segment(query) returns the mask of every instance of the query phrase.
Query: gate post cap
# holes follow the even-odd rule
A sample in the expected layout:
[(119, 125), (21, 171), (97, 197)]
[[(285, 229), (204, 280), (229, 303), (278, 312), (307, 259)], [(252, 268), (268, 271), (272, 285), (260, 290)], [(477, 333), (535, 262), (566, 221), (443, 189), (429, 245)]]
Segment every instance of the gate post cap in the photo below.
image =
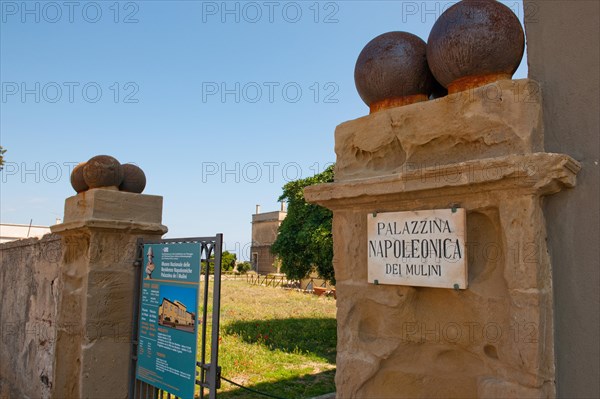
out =
[(121, 165), (117, 159), (111, 156), (105, 155), (97, 155), (88, 160), (83, 168), (83, 177), (89, 188), (112, 187), (110, 186), (118, 187), (123, 180), (123, 171)]
[(520, 64), (524, 50), (524, 34), (519, 20), (509, 7), (495, 0), (463, 0), (449, 8), (437, 19), (430, 33), (427, 44), (427, 60), (435, 79), (452, 93), (476, 87), (502, 79), (510, 79)]
[(416, 35), (407, 32), (397, 31), (392, 31), (380, 35), (371, 40), (360, 53), (356, 62), (354, 74), (356, 88), (362, 100), (371, 108), (371, 112), (386, 108), (427, 100), (431, 92), (433, 83), (433, 77), (427, 64), (426, 51), (426, 43)]
[(71, 173), (70, 180), (72, 186), (74, 190), (78, 193), (88, 190), (89, 188), (87, 184), (84, 179), (83, 172), (86, 163), (84, 162), (75, 166)]
[(146, 186), (146, 177), (142, 169), (136, 165), (128, 163), (122, 165), (123, 175), (123, 180), (119, 186), (119, 190), (128, 192), (141, 194)]

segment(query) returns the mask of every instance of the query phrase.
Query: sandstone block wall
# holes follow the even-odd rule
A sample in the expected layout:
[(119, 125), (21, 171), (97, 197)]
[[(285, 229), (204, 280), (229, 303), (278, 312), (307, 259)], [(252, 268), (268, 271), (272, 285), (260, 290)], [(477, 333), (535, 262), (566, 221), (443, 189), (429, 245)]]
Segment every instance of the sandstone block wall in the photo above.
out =
[[(135, 273), (140, 271), (132, 266), (136, 255), (136, 242), (138, 238), (159, 239), (168, 229), (162, 225), (162, 197), (99, 188), (86, 191), (66, 199), (64, 223), (52, 227), (52, 231), (60, 235), (66, 247), (61, 262), (60, 278), (63, 282), (63, 292), (59, 306), (60, 310), (57, 321), (61, 327), (57, 332), (55, 386), (51, 396), (57, 398), (105, 398), (108, 391), (112, 398), (126, 398), (128, 394), (130, 365), (131, 335), (134, 297), (140, 294), (134, 290)], [(63, 327), (72, 325), (80, 326), (82, 333)]]
[(54, 381), (54, 359), (56, 343), (57, 320), (57, 311), (60, 300), (61, 284), (59, 277), (59, 266), (63, 250), (63, 246), (59, 236), (50, 234), (40, 239), (26, 239), (0, 245), (0, 398), (49, 398)]
[[(338, 126), (336, 133), (336, 179), (334, 183), (310, 187), (305, 190), (306, 199), (333, 209), (334, 262), (338, 303), (338, 348), (336, 386), (339, 397), (349, 398), (548, 397), (555, 396), (553, 324), (552, 268), (546, 245), (545, 219), (542, 210), (543, 197), (574, 186), (579, 164), (566, 155), (544, 153), (540, 86), (531, 80), (512, 81), (508, 80), (451, 95), (442, 99), (385, 110)], [(467, 216), (468, 289), (462, 290), (369, 284), (367, 280), (367, 213), (450, 208), (454, 206), (465, 208)]]
[(335, 151), (337, 156), (335, 174), (336, 181), (341, 181), (393, 174), (411, 170), (509, 154), (525, 154), (543, 150), (543, 139), (540, 86), (534, 81), (526, 79), (499, 81), (475, 90), (466, 91), (435, 100), (418, 103), (377, 113), (344, 123), (338, 126), (335, 133)]
[(64, 223), (52, 227), (53, 234), (37, 239), (24, 240), (0, 245), (0, 398), (115, 398), (127, 398), (130, 378), (132, 321), (134, 297), (139, 294), (135, 289), (135, 274), (140, 271), (133, 266), (138, 238), (159, 239), (168, 229), (162, 225), (162, 197), (130, 193), (107, 189), (92, 189), (66, 199)]

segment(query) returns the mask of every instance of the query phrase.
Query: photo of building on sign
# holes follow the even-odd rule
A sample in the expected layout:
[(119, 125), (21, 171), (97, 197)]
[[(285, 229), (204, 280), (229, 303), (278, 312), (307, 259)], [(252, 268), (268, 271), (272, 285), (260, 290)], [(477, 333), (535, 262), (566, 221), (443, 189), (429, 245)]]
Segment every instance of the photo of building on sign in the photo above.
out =
[(179, 330), (189, 332), (194, 332), (196, 320), (196, 290), (184, 288), (167, 286), (161, 287), (161, 303), (158, 309), (158, 324)]

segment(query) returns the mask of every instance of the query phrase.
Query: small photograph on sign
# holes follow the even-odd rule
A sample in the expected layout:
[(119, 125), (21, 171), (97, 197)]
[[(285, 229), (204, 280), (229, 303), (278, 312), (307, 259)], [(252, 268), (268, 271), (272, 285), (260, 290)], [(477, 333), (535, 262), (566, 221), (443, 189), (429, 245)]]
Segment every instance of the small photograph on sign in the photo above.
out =
[(194, 288), (187, 288), (175, 286), (162, 285), (160, 289), (160, 304), (158, 310), (158, 324), (178, 330), (193, 333), (195, 327), (197, 303), (196, 298), (197, 290)]
[(426, 287), (467, 289), (466, 234), (466, 212), (460, 208), (371, 214), (367, 215), (368, 243), (368, 282), (376, 284), (388, 284)]
[(147, 256), (147, 260), (145, 270), (146, 275), (145, 279), (152, 279), (152, 274), (156, 268), (156, 266), (154, 262), (154, 256), (153, 247), (149, 245), (148, 250), (146, 256)]

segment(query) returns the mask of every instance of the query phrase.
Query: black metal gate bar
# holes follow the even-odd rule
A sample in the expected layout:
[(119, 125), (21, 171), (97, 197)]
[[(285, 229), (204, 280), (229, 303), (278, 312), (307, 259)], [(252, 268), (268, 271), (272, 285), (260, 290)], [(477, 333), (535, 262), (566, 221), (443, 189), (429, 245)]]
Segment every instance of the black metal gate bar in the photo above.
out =
[(212, 327), (211, 348), (211, 362), (209, 368), (208, 385), (214, 388), (209, 390), (209, 399), (216, 399), (216, 392), (220, 387), (220, 366), (218, 366), (219, 335), (220, 307), (221, 277), (222, 238), (222, 235), (218, 235), (215, 245), (215, 259), (213, 291)]
[[(155, 387), (136, 378), (140, 304), (139, 298), (141, 287), (141, 268), (143, 264), (143, 244), (186, 243), (198, 243), (201, 247), (200, 265), (205, 264), (202, 322), (201, 349), (201, 361), (196, 363), (200, 370), (200, 379), (195, 381), (200, 387), (200, 398), (204, 398), (204, 388), (209, 388), (209, 399), (216, 399), (217, 395), (216, 391), (220, 386), (220, 368), (218, 364), (218, 359), (221, 277), (221, 269), (223, 234), (218, 234), (213, 237), (200, 237), (151, 240), (137, 239), (136, 258), (134, 262), (135, 272), (134, 282), (136, 295), (134, 299), (130, 372), (129, 399), (147, 399), (164, 398), (166, 394), (169, 399), (179, 399), (178, 397)], [(208, 313), (208, 297), (210, 274), (210, 263), (214, 263), (213, 301), (210, 363), (206, 363), (206, 344)], [(214, 252), (214, 261), (210, 258)]]
[(200, 399), (204, 399), (204, 390), (206, 378), (206, 370), (205, 366), (206, 362), (206, 344), (207, 322), (208, 302), (210, 271), (209, 273), (210, 265), (209, 261), (211, 253), (214, 248), (207, 246), (206, 249), (206, 264), (204, 277), (203, 308), (201, 339), (202, 343), (201, 348), (201, 361), (196, 365), (200, 366), (200, 380), (196, 382), (200, 385)]

